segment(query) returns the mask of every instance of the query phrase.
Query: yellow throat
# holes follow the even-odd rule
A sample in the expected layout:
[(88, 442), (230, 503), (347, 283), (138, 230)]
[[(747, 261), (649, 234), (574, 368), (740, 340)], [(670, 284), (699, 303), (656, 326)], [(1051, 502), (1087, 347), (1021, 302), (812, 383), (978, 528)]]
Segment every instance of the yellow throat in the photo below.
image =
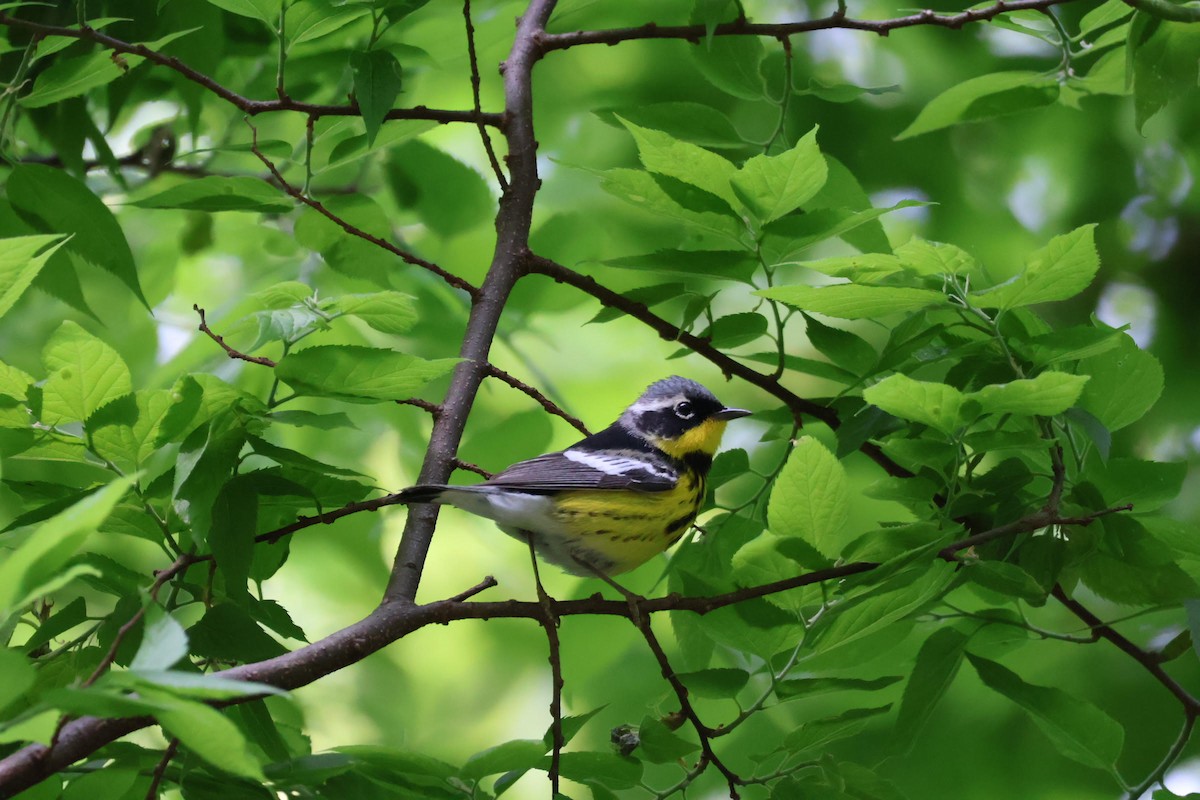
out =
[(687, 455), (699, 452), (710, 456), (714, 455), (720, 444), (727, 422), (723, 420), (708, 419), (686, 432), (678, 438), (670, 439), (655, 437), (650, 440), (654, 445), (671, 457), (682, 460)]

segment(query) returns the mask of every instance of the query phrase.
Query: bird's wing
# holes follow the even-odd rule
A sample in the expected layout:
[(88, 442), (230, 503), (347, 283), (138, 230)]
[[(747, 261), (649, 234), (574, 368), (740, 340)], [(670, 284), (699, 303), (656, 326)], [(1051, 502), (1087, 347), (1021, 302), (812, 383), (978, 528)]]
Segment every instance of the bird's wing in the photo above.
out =
[(551, 453), (517, 463), (478, 486), (497, 486), (530, 493), (544, 493), (568, 490), (630, 490), (650, 492), (665, 491), (675, 487), (679, 477), (677, 471), (668, 464), (635, 452), (578, 450), (569, 449), (563, 452)]

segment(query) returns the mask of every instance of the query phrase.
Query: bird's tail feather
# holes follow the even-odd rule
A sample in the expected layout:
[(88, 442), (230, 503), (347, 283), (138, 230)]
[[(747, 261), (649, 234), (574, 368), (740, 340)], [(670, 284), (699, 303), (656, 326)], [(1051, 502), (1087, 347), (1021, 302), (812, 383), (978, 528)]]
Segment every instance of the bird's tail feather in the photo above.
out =
[(427, 503), (434, 503), (438, 502), (441, 494), (449, 487), (445, 485), (417, 485), (405, 489), (399, 492), (398, 502), (402, 504)]

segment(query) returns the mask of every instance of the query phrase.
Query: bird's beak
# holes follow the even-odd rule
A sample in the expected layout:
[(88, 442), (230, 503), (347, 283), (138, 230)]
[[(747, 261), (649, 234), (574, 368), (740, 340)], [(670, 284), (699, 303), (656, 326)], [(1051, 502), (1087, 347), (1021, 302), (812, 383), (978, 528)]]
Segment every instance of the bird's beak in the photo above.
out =
[(726, 421), (751, 415), (752, 412), (744, 409), (734, 408), (724, 408), (713, 414), (711, 418), (720, 421)]

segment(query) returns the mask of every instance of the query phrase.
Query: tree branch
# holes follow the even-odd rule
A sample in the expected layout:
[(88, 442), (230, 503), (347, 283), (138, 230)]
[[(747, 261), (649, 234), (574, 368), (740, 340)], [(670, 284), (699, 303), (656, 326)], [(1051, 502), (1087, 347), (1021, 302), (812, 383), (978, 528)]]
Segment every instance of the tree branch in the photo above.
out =
[(262, 153), (258, 146), (257, 129), (251, 124), (252, 136), (251, 152), (266, 166), (276, 182), (290, 196), (321, 214), (351, 235), (365, 240), (397, 256), (407, 263), (421, 267), (439, 276), (448, 284), (474, 296), (479, 290), (468, 282), (437, 265), (400, 248), (386, 240), (375, 236), (355, 226), (332, 212), (320, 202), (310, 197), (286, 180), (273, 162)]
[(194, 303), (193, 308), (198, 314), (200, 318), (198, 329), (219, 345), (226, 353), (230, 359), (241, 360), (251, 363), (273, 368), (277, 366), (276, 362), (269, 358), (252, 356), (248, 355), (236, 350), (226, 343), (223, 337), (213, 332), (206, 322), (206, 311)]
[[(901, 17), (879, 20), (850, 19), (840, 10), (824, 18), (784, 23), (753, 23), (744, 18), (721, 24), (711, 31), (704, 25), (662, 26), (652, 23), (635, 27), (547, 34), (542, 37), (542, 47), (545, 52), (592, 44), (613, 45), (633, 40), (664, 39), (686, 40), (697, 45), (709, 35), (722, 36), (753, 35), (783, 40), (792, 35), (820, 30), (837, 29), (861, 30), (885, 36), (895, 29), (918, 26), (932, 26), (956, 29), (970, 23), (990, 20), (1002, 13), (1025, 10), (1040, 10), (1075, 0), (1001, 0), (992, 5), (951, 14), (940, 14), (928, 9)], [(1150, 0), (1135, 0), (1142, 3)]]
[(581, 420), (568, 413), (548, 398), (540, 391), (516, 378), (509, 373), (489, 363), (488, 368), (488, 375), (498, 379), (515, 389), (527, 395), (536, 401), (549, 413), (563, 419), (586, 437), (591, 433)]
[(1180, 703), (1188, 715), (1200, 715), (1200, 700), (1190, 693), (1164, 670), (1155, 654), (1142, 649), (1102, 620), (1078, 601), (1068, 595), (1060, 584), (1056, 584), (1051, 595), (1089, 627), (1097, 636), (1110, 642), (1135, 660), (1174, 696)]
[[(309, 645), (271, 659), (222, 671), (222, 678), (261, 682), (285, 689), (296, 689), (359, 661), (422, 627), (465, 619), (523, 618), (538, 621), (546, 614), (540, 601), (463, 602), (467, 598), (495, 584), (490, 579), (454, 597), (421, 606), (408, 601), (384, 602), (362, 620)], [(9, 798), (120, 737), (155, 723), (151, 717), (108, 718), (84, 717), (65, 724), (54, 747), (34, 743), (0, 760), (0, 799)], [(683, 597), (676, 594), (646, 600), (639, 608), (644, 613), (672, 610), (684, 610), (702, 614), (752, 598), (866, 571), (878, 565), (863, 563), (840, 566), (765, 585), (709, 597)], [(582, 614), (598, 614), (630, 618), (631, 610), (627, 602), (594, 596), (580, 600), (550, 601), (555, 617)], [(246, 697), (225, 704), (231, 704), (251, 699)]]
[[(435, 420), (419, 479), (420, 483), (444, 483), (448, 479), (468, 415), (488, 367), (488, 355), (507, 299), (518, 279), (524, 274), (535, 197), (540, 185), (536, 159), (537, 145), (533, 121), (532, 70), (539, 56), (538, 42), (555, 4), (554, 0), (533, 0), (519, 22), (513, 44), (503, 72), (505, 99), (505, 131), (511, 180), (508, 191), (502, 196), (496, 220), (497, 236), (491, 265), (478, 292), (472, 296), (472, 306), (459, 355), (463, 359), (454, 371), (441, 413)], [(426, 555), (431, 544), (438, 507), (424, 504), (410, 510), (384, 599), (411, 602), (415, 599)]]
[[(264, 113), (289, 111), (302, 113), (314, 118), (330, 116), (361, 116), (358, 105), (331, 105), (300, 102), (287, 97), (271, 100), (254, 100), (237, 93), (172, 56), (166, 55), (140, 44), (126, 42), (89, 27), (77, 28), (44, 24), (14, 17), (6, 13), (0, 13), (0, 25), (28, 30), (40, 36), (60, 36), (95, 42), (118, 53), (126, 53), (142, 57), (151, 62), (172, 70), (252, 116)], [(419, 105), (411, 108), (392, 109), (385, 115), (386, 120), (428, 120), (442, 123), (463, 122), (500, 127), (504, 124), (500, 114), (469, 111), (434, 109)]]
[[(774, 377), (759, 372), (739, 362), (716, 348), (708, 341), (686, 332), (654, 313), (645, 305), (631, 300), (609, 289), (593, 279), (546, 258), (532, 253), (528, 261), (530, 272), (548, 277), (558, 283), (569, 285), (592, 296), (605, 306), (617, 309), (647, 325), (666, 341), (677, 341), (717, 366), (727, 376), (736, 376), (776, 397), (787, 406), (798, 422), (802, 414), (813, 417), (835, 429), (840, 426), (840, 419), (832, 409), (801, 397), (787, 389)], [(888, 457), (875, 445), (868, 442), (858, 448), (893, 477), (911, 477), (912, 473)]]

